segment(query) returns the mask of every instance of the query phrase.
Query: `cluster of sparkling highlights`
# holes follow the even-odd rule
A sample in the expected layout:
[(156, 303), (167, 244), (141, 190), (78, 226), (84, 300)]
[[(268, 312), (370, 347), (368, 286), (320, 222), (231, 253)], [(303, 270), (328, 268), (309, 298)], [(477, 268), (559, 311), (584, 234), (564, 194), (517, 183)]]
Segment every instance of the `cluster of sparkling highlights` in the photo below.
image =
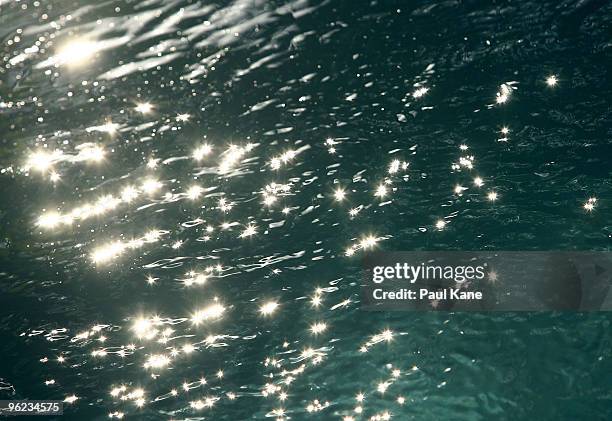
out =
[[(114, 183), (101, 195), (85, 194), (78, 203), (63, 207), (50, 206), (43, 210), (33, 225), (44, 235), (83, 229), (112, 215), (149, 207), (183, 203), (206, 212), (182, 225), (180, 236), (174, 226), (150, 229), (138, 235), (96, 240), (88, 255), (91, 264), (99, 268), (121, 263), (120, 259), (141, 249), (165, 246), (178, 251), (191, 236), (185, 234), (194, 229), (203, 234), (197, 241), (210, 242), (224, 238), (252, 242), (255, 237), (269, 234), (272, 226), (282, 227), (291, 216), (304, 211), (297, 203), (291, 203), (305, 183), (298, 177), (280, 178), (282, 172), (308, 158), (309, 148), (288, 149), (273, 155), (264, 165), (273, 181), (266, 180), (260, 188), (253, 188), (264, 213), (260, 220), (251, 217), (245, 221), (231, 220), (237, 201), (219, 189), (217, 184), (204, 182), (208, 173), (218, 179), (230, 179), (240, 173), (259, 145), (250, 141), (239, 144), (222, 144), (205, 139), (195, 142), (178, 160), (191, 167), (190, 181), (184, 184), (164, 178), (163, 168), (172, 160), (162, 157), (145, 157), (139, 177)], [(186, 314), (172, 317), (153, 314), (132, 316), (130, 342), (110, 344), (117, 327), (99, 324), (70, 337), (65, 330), (47, 332), (52, 337), (64, 337), (89, 349), (89, 357), (98, 360), (110, 358), (138, 363), (152, 378), (159, 378), (167, 370), (179, 367), (195, 355), (230, 346), (237, 337), (214, 331), (225, 319), (234, 317), (231, 303), (225, 303), (223, 298), (215, 296), (208, 302)], [(277, 352), (262, 361), (265, 372), (259, 395), (273, 402), (266, 416), (286, 420), (295, 409), (288, 409), (292, 386), (313, 367), (324, 364), (333, 349), (326, 341), (333, 331), (330, 322), (335, 311), (354, 309), (355, 302), (350, 296), (325, 304), (340, 291), (336, 288), (317, 287), (307, 301), (313, 319), (305, 328), (305, 338), (284, 339)], [(186, 399), (189, 410), (197, 413), (213, 409), (222, 402), (230, 402), (253, 393), (222, 386), (227, 377), (223, 367), (211, 373), (184, 379), (183, 383), (163, 390), (148, 390), (142, 383), (128, 380), (124, 383), (111, 385), (109, 395), (114, 407), (107, 415), (112, 419), (121, 419), (131, 412), (171, 399)], [(351, 220), (365, 217), (366, 212), (393, 204), (411, 178), (411, 163), (400, 157), (389, 159), (385, 172), (367, 182), (365, 192), (354, 184), (363, 182), (360, 176), (353, 177), (353, 183), (335, 179), (323, 196), (330, 211), (344, 213)], [(31, 152), (20, 169), (24, 174), (46, 179), (55, 184), (62, 182), (61, 170), (70, 171), (70, 165), (106, 166), (114, 153), (110, 147), (89, 142), (81, 145), (73, 152), (43, 146)], [(450, 187), (450, 195), (458, 200), (465, 197), (493, 205), (501, 197), (491, 178), (476, 172), (476, 158), (466, 143), (460, 143), (456, 160), (450, 169), (464, 180)], [(340, 419), (347, 421), (362, 419), (368, 411), (367, 400), (388, 395), (403, 377), (420, 375), (417, 367), (400, 368), (387, 363), (385, 376), (369, 391), (357, 391), (352, 408), (338, 411)], [(186, 288), (205, 288), (236, 268), (215, 263), (190, 270), (176, 280)], [(284, 303), (279, 298), (257, 298), (250, 313), (264, 322), (278, 317), (296, 303)], [(354, 238), (340, 256), (349, 257), (376, 248), (380, 242), (393, 236), (366, 232)], [(389, 329), (383, 329), (357, 347), (358, 354), (367, 354), (381, 346), (392, 346), (398, 335)], [(308, 401), (302, 411), (309, 413), (327, 412), (334, 402), (321, 396)], [(84, 359), (66, 352), (53, 357), (43, 357), (40, 362), (66, 366)], [(108, 121), (85, 130), (118, 138), (121, 125)], [(508, 103), (517, 87), (516, 83), (508, 82), (501, 85), (495, 101), (498, 106)], [(432, 219), (430, 228), (433, 232), (447, 230), (455, 215), (442, 215)], [(159, 107), (147, 101), (134, 105), (134, 111), (143, 116), (162, 112)], [(390, 420), (393, 416), (393, 407), (382, 410), (374, 409), (366, 418), (371, 420)], [(327, 138), (322, 142), (331, 155), (337, 155), (344, 139)], [(403, 395), (400, 388), (391, 398), (398, 409), (411, 401)], [(509, 142), (511, 130), (502, 125), (497, 142)], [(145, 279), (146, 285), (155, 286), (163, 282), (163, 277), (149, 274)], [(423, 98), (430, 90), (421, 86), (410, 95), (415, 100)], [(593, 196), (582, 205), (587, 212), (595, 211), (597, 199)], [(183, 112), (172, 119), (182, 125), (189, 123), (191, 116)], [(65, 396), (64, 402), (75, 405), (81, 397), (74, 393)], [(282, 216), (280, 222), (270, 223), (270, 216), (277, 212)], [(557, 86), (556, 76), (545, 79), (550, 88)], [(56, 379), (46, 379), (45, 385), (56, 385)]]
[[(138, 22), (125, 20), (129, 34), (138, 35), (150, 19), (163, 19), (159, 35), (145, 40), (152, 45), (137, 63), (126, 63), (89, 81), (79, 74), (108, 50), (126, 44), (123, 38), (96, 39), (65, 34), (64, 28), (73, 16), (46, 23), (60, 35), (55, 43), (43, 37), (10, 59), (9, 66), (32, 60), (35, 70), (50, 78), (74, 77), (65, 99), (85, 97), (81, 103), (100, 108), (101, 115), (82, 113), (88, 121), (70, 131), (45, 131), (20, 161), (0, 170), (46, 188), (39, 201), (32, 201), (31, 234), (54, 250), (48, 261), (64, 268), (66, 249), (79, 254), (78, 270), (92, 274), (92, 290), (101, 292), (100, 278), (130, 295), (114, 320), (79, 320), (71, 327), (46, 327), (30, 331), (30, 336), (43, 336), (50, 344), (39, 360), (48, 376), (42, 381), (69, 406), (104, 406), (110, 419), (198, 419), (221, 419), (221, 409), (258, 399), (260, 412), (243, 419), (269, 417), (278, 420), (315, 418), (347, 421), (405, 419), (400, 414), (417, 401), (405, 384), (445, 386), (452, 375), (452, 367), (426, 374), (408, 358), (382, 362), (379, 356), (410, 341), (408, 334), (376, 322), (360, 327), (360, 333), (341, 331), (337, 318), (357, 319), (358, 295), (346, 279), (312, 279), (313, 269), (298, 281), (275, 285), (303, 268), (300, 263), (350, 266), (400, 233), (390, 232), (386, 220), (398, 218), (417, 234), (438, 240), (454, 230), (462, 216), (459, 205), (493, 214), (514, 195), (507, 180), (489, 172), (475, 143), (459, 140), (452, 145), (451, 156), (438, 159), (446, 179), (429, 206), (432, 212), (416, 222), (409, 213), (412, 202), (433, 193), (415, 197), (411, 188), (430, 173), (412, 141), (380, 146), (375, 164), (357, 171), (345, 154), (349, 146), (364, 147), (336, 121), (320, 130), (301, 133), (292, 141), (295, 128), (277, 125), (268, 132), (226, 138), (204, 131), (205, 108), (171, 103), (139, 86), (137, 92), (121, 92), (121, 106), (109, 111), (106, 85), (139, 76), (145, 79), (178, 56), (173, 43), (153, 44), (162, 31), (174, 32), (175, 20), (201, 21), (195, 3), (169, 19), (163, 8)], [(326, 363), (335, 376), (352, 375), (335, 369), (331, 362), (341, 352), (358, 361), (374, 357), (376, 362), (362, 364), (378, 376), (377, 382), (345, 387), (345, 396), (325, 395), (324, 385), (334, 381), (317, 374)], [(421, 110), (437, 91), (425, 76), (434, 71), (431, 64), (413, 85), (401, 91), (403, 112), (395, 114), (399, 123), (406, 124), (416, 103)], [(519, 81), (497, 81), (486, 93), (485, 113), (522, 101)], [(199, 61), (182, 82), (164, 80), (166, 88), (207, 76), (230, 48), (226, 46), (207, 59), (200, 55), (210, 44), (195, 44)], [(487, 133), (487, 149), (511, 148), (521, 129), (497, 120)], [(110, 379), (102, 396), (92, 387), (77, 389), (74, 371), (92, 368), (97, 385)], [(604, 201), (587, 195), (572, 209), (585, 218), (595, 215)], [(543, 73), (537, 83), (544, 96), (563, 88), (563, 78)], [(213, 40), (220, 43), (240, 37), (241, 25), (235, 25)], [(337, 102), (352, 107), (362, 93), (340, 92)], [(180, 37), (182, 42), (209, 32), (210, 21)], [(290, 108), (271, 99), (246, 110), (244, 116), (274, 104), (279, 109)], [(142, 280), (142, 296), (132, 296), (134, 273)], [(165, 299), (148, 307), (135, 306), (156, 294)], [(172, 311), (158, 303), (171, 300), (185, 304)], [(0, 111), (20, 106), (0, 99)], [(320, 76), (313, 74), (299, 78), (301, 84)], [(290, 111), (299, 117), (302, 109), (297, 106)], [(323, 235), (309, 236), (316, 226)], [(189, 249), (200, 249), (197, 256), (190, 255)], [(41, 114), (40, 124), (51, 118)], [(107, 20), (93, 26), (110, 25)], [(296, 102), (307, 103), (306, 95)]]

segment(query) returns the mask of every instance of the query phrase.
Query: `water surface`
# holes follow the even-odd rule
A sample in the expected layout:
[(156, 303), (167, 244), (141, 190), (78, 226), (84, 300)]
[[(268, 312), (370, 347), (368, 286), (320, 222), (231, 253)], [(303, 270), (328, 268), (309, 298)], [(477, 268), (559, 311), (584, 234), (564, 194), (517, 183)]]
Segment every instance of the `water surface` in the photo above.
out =
[(138, 420), (354, 419), (477, 420), (604, 420), (612, 418), (610, 316), (604, 313), (444, 313), (364, 312), (359, 309), (360, 258), (371, 250), (601, 250), (610, 248), (611, 138), (610, 28), (612, 7), (608, 1), (461, 2), (235, 1), (62, 1), (0, 1), (0, 35), (3, 60), (0, 69), (0, 298), (0, 395), (4, 399), (65, 399), (65, 420), (131, 419)]

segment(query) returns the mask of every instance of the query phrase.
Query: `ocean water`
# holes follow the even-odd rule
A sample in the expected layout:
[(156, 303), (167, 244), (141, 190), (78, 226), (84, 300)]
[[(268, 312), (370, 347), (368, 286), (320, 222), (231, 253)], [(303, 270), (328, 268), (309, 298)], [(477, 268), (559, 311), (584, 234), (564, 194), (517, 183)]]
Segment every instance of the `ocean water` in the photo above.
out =
[(0, 1), (0, 399), (64, 399), (64, 420), (243, 420), (256, 419), (387, 420), (612, 420), (612, 316), (606, 313), (526, 313), (366, 312), (360, 310), (361, 257), (373, 250), (606, 250), (611, 246), (612, 138), (610, 69), (612, 5), (606, 1), (262, 1)]

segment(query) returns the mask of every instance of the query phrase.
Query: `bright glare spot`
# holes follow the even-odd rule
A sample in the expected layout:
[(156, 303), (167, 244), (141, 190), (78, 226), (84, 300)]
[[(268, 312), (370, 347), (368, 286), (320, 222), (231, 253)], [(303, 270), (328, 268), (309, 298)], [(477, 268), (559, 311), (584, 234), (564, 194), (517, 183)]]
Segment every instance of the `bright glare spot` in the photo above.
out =
[(394, 174), (400, 171), (401, 168), (401, 170), (405, 170), (407, 169), (409, 164), (407, 162), (403, 162), (398, 159), (394, 159), (390, 164), (388, 169), (388, 173), (390, 174)]
[(425, 87), (423, 87), (416, 89), (412, 94), (414, 98), (419, 98), (425, 95), (429, 90), (429, 89)]
[(549, 87), (553, 87), (557, 85), (558, 81), (557, 77), (555, 75), (551, 75), (547, 77), (546, 82)]
[[(233, 205), (233, 204), (229, 202), (228, 203), (226, 199), (222, 198), (219, 201), (219, 209), (224, 212), (226, 212), (232, 209)], [(211, 231), (208, 232), (212, 232), (212, 229)]]
[(497, 104), (502, 104), (507, 102), (512, 93), (512, 88), (507, 84), (505, 83), (500, 86), (500, 89), (496, 96), (496, 100)]
[(204, 144), (195, 149), (192, 155), (194, 159), (198, 161), (202, 160), (205, 156), (211, 153), (212, 149), (211, 145), (205, 144)]
[(54, 61), (56, 64), (63, 65), (75, 66), (83, 64), (88, 59), (95, 54), (98, 48), (97, 43), (89, 41), (76, 39), (62, 46), (54, 57)]
[(310, 326), (310, 328), (311, 332), (316, 335), (317, 334), (321, 333), (327, 329), (327, 325), (326, 324), (321, 322), (318, 322)]
[(135, 108), (135, 110), (143, 114), (146, 114), (151, 112), (153, 108), (152, 104), (151, 104), (147, 102), (145, 103), (139, 103)]
[(141, 188), (144, 192), (149, 194), (153, 193), (159, 189), (162, 185), (160, 182), (154, 179), (150, 178), (147, 178), (143, 183), (141, 187)]
[(56, 212), (46, 212), (38, 218), (37, 225), (47, 229), (56, 227), (58, 225), (62, 222), (62, 218), (60, 214)]
[(92, 146), (88, 146), (83, 148), (79, 153), (77, 159), (98, 162), (102, 161), (104, 159), (105, 153), (104, 149), (99, 146), (96, 145)]
[(503, 126), (505, 127), (502, 127), (501, 132), (502, 134), (507, 135), (509, 132), (509, 128), (507, 126)]
[(437, 229), (442, 230), (446, 226), (446, 222), (443, 220), (438, 220), (435, 225)]
[(43, 172), (45, 171), (54, 164), (54, 162), (61, 158), (63, 154), (60, 150), (56, 150), (50, 153), (45, 151), (40, 150), (30, 155), (27, 161), (26, 167), (32, 168), (38, 171)]
[(273, 416), (277, 417), (277, 419), (284, 419), (283, 417), (285, 414), (285, 409), (283, 408), (275, 408), (277, 409), (273, 409), (271, 412)]
[(150, 356), (147, 360), (144, 365), (145, 368), (162, 368), (166, 366), (170, 363), (170, 359), (168, 356), (161, 354), (155, 354)]
[(146, 168), (154, 169), (158, 167), (158, 164), (160, 160), (159, 158), (150, 158), (147, 162), (146, 166), (148, 167)]
[(152, 329), (154, 324), (152, 320), (148, 318), (138, 318), (132, 326), (132, 330), (136, 333), (137, 337), (142, 337), (149, 336), (149, 333), (153, 333)]
[(273, 313), (278, 307), (280, 305), (276, 302), (271, 302), (273, 301), (265, 303), (261, 306), (259, 312), (263, 315), (269, 315)]
[(138, 195), (138, 193), (137, 189), (131, 186), (128, 186), (123, 189), (121, 193), (121, 197), (123, 201), (128, 203), (135, 199)]
[(304, 349), (301, 354), (301, 357), (304, 358), (311, 358), (317, 355), (317, 353), (314, 349), (309, 347), (309, 348)]
[(483, 179), (481, 177), (478, 177), (474, 178), (474, 185), (478, 187), (481, 187), (484, 183)]
[(110, 260), (119, 255), (125, 250), (125, 245), (119, 242), (115, 242), (98, 248), (92, 253), (91, 257), (94, 263), (103, 263)]
[(378, 239), (372, 235), (368, 235), (360, 241), (360, 245), (362, 249), (369, 249), (375, 246), (378, 241)]
[(191, 187), (190, 187), (187, 192), (187, 197), (190, 199), (194, 200), (198, 198), (201, 194), (203, 190), (202, 187), (196, 185)]
[(289, 150), (277, 157), (272, 158), (270, 162), (270, 165), (272, 169), (279, 169), (282, 165), (287, 163), (294, 159), (297, 154), (297, 152), (292, 150)]
[(385, 329), (380, 335), (381, 339), (387, 342), (391, 341), (393, 337), (393, 332), (389, 329)]
[(594, 210), (596, 202), (597, 202), (597, 198), (593, 197), (591, 199), (590, 197), (584, 205), (583, 204), (584, 209), (590, 212)]
[(68, 396), (64, 399), (64, 402), (69, 403), (74, 403), (78, 398), (77, 396), (73, 394), (74, 395)]
[(194, 313), (191, 319), (192, 322), (197, 325), (207, 320), (214, 318), (218, 318), (225, 312), (225, 307), (220, 304), (216, 303), (208, 306)]
[(230, 145), (228, 149), (223, 153), (223, 156), (219, 165), (219, 169), (220, 173), (225, 174), (232, 170), (244, 157), (247, 153), (251, 151), (255, 146), (254, 144), (248, 143), (243, 147), (235, 145)]
[(151, 230), (146, 233), (143, 238), (144, 238), (145, 241), (150, 242), (157, 241), (161, 235), (163, 233), (158, 230)]
[(385, 185), (381, 184), (377, 187), (377, 188), (375, 192), (375, 196), (382, 198), (387, 194), (387, 188)]
[(488, 193), (487, 197), (489, 201), (496, 201), (498, 197), (498, 195), (497, 193), (492, 191)]
[(389, 383), (387, 382), (380, 382), (377, 387), (377, 391), (382, 394), (384, 394), (388, 388), (389, 387)]
[(102, 125), (97, 127), (97, 130), (100, 131), (105, 132), (109, 134), (115, 134), (119, 127), (119, 124), (109, 121)]
[(245, 230), (240, 234), (240, 238), (250, 237), (256, 234), (257, 231), (255, 226), (251, 225), (250, 225), (245, 228)]
[(340, 201), (341, 201), (345, 198), (346, 194), (344, 190), (341, 188), (337, 188), (334, 193), (335, 200)]
[(266, 194), (264, 198), (264, 204), (267, 206), (272, 206), (277, 200), (277, 198), (276, 197), (272, 195)]

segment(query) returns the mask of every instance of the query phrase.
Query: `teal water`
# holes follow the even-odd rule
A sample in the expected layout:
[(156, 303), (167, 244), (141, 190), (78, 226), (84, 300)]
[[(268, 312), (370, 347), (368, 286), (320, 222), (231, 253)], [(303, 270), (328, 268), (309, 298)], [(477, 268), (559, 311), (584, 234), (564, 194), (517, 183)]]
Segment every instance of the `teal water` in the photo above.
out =
[(359, 310), (360, 258), (371, 250), (602, 250), (610, 248), (611, 139), (610, 27), (612, 7), (608, 1), (518, 2), (437, 2), (247, 1), (223, 2), (163, 1), (72, 1), (0, 2), (1, 65), (0, 70), (0, 356), (0, 398), (5, 399), (66, 399), (64, 420), (128, 419), (132, 420), (365, 419), (434, 420), (607, 420), (612, 418), (610, 316), (605, 313), (438, 313), (366, 312)]

